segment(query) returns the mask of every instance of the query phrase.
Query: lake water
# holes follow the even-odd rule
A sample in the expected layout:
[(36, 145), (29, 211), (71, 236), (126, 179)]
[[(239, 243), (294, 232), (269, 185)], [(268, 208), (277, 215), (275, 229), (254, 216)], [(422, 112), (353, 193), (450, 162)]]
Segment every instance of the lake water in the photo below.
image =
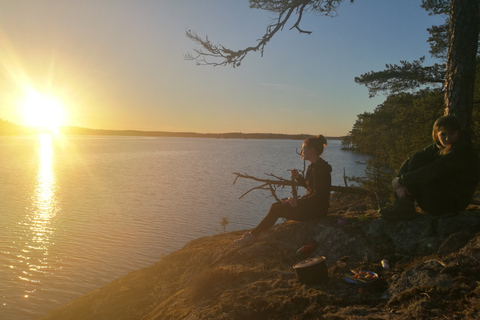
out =
[[(233, 139), (83, 136), (53, 137), (44, 135), (35, 136), (0, 137), (0, 195), (1, 199), (0, 242), (0, 319), (16, 320), (34, 319), (127, 273), (154, 264), (163, 255), (179, 249), (192, 239), (224, 232), (221, 223), (223, 217), (228, 219), (227, 231), (252, 228), (261, 220), (273, 200), (268, 191), (256, 190), (239, 200), (240, 195), (260, 184), (240, 178), (234, 186), (235, 172), (266, 178), (266, 173), (289, 179), (291, 168), (303, 169), (303, 161), (295, 152), (301, 148), (302, 141), (288, 140), (249, 140)], [(343, 174), (362, 176), (364, 167), (355, 163), (364, 160), (365, 156), (349, 151), (340, 150), (340, 141), (330, 140), (323, 157), (333, 166), (333, 185), (343, 185)], [(290, 189), (280, 191), (279, 196), (289, 196)]]

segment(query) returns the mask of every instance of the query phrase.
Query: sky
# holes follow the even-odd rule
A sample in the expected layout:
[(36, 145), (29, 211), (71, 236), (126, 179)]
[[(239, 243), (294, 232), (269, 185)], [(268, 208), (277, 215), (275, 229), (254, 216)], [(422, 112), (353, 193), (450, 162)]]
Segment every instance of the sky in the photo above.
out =
[(186, 37), (186, 30), (192, 30), (201, 36), (207, 35), (211, 41), (236, 50), (255, 45), (274, 16), (269, 12), (249, 8), (248, 0), (1, 0), (0, 6), (0, 118), (21, 125), (28, 125), (25, 114), (21, 110), (29, 89), (55, 98), (64, 110), (63, 125), (100, 129), (214, 133), (239, 132), (252, 133), (321, 134), (329, 136), (347, 135), (359, 114), (372, 111), (385, 100), (384, 94), (369, 99), (367, 87), (354, 83), (355, 77), (367, 72), (385, 70), (385, 64), (414, 60), (426, 55), (426, 65), (440, 61), (430, 59), (427, 28), (442, 23), (442, 18), (429, 16), (420, 6), (422, 0), (356, 0), (353, 5), (347, 0), (340, 6), (337, 17), (331, 18), (310, 13), (304, 16), (301, 27), (312, 32), (309, 36), (290, 29), (293, 21), (267, 44), (263, 57), (258, 53), (250, 53), (238, 68), (199, 66), (183, 57), (199, 46)]

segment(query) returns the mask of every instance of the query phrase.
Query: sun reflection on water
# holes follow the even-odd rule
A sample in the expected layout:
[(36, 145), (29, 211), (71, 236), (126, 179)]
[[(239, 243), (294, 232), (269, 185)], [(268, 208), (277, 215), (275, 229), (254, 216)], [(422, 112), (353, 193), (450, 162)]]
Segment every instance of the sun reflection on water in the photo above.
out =
[[(52, 223), (59, 209), (56, 193), (56, 179), (53, 167), (53, 157), (52, 138), (49, 134), (39, 135), (38, 167), (35, 179), (35, 186), (31, 198), (31, 206), (27, 209), (27, 213), (23, 222), (25, 229), (24, 249), (17, 256), (17, 261), (23, 265), (18, 275), (18, 279), (27, 283), (33, 284), (40, 283), (40, 279), (52, 268), (49, 265), (49, 249), (52, 244), (52, 237), (55, 231)], [(26, 288), (24, 294), (24, 298), (28, 298), (37, 289), (33, 288)]]
[(33, 232), (33, 241), (37, 246), (37, 248), (48, 250), (49, 238), (51, 231), (49, 227), (51, 220), (55, 215), (57, 211), (55, 193), (55, 184), (56, 182), (54, 172), (52, 166), (52, 158), (53, 154), (52, 143), (52, 139), (50, 135), (46, 134), (40, 136), (39, 166), (36, 181), (36, 187), (33, 199), (33, 205), (34, 213), (32, 216), (32, 222), (31, 229)]

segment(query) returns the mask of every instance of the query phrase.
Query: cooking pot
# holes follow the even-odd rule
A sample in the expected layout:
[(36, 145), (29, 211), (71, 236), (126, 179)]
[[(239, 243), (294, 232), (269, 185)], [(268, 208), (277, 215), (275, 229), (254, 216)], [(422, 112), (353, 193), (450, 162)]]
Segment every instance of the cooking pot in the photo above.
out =
[(293, 267), (295, 271), (297, 278), (301, 283), (308, 284), (320, 284), (325, 282), (328, 278), (328, 271), (326, 266), (325, 257), (317, 257), (313, 258), (310, 258), (294, 265)]

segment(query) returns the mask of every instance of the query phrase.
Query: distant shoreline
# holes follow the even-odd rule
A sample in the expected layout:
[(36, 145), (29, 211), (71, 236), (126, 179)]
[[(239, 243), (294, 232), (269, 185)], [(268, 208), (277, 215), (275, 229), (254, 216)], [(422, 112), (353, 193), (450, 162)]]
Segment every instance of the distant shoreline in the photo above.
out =
[[(286, 134), (264, 133), (243, 133), (239, 132), (219, 133), (206, 133), (184, 132), (145, 131), (135, 130), (113, 130), (91, 129), (72, 127), (66, 127), (61, 130), (62, 134), (83, 135), (104, 135), (127, 136), (139, 136), (162, 137), (178, 137), (201, 138), (237, 139), (280, 139), (303, 140), (314, 136), (307, 134)], [(341, 139), (344, 137), (325, 137), (328, 139)]]
[[(133, 136), (156, 137), (176, 137), (199, 138), (235, 139), (278, 139), (301, 140), (314, 136), (315, 135), (303, 134), (286, 134), (264, 133), (243, 133), (239, 132), (221, 133), (206, 133), (184, 132), (147, 131), (135, 130), (118, 130), (92, 129), (77, 127), (61, 127), (60, 132), (65, 135), (99, 135), (122, 136)], [(21, 126), (5, 121), (0, 120), (0, 136), (21, 135), (28, 135), (46, 133), (46, 132), (40, 129)], [(325, 138), (332, 140), (342, 140), (344, 137), (327, 137)]]

